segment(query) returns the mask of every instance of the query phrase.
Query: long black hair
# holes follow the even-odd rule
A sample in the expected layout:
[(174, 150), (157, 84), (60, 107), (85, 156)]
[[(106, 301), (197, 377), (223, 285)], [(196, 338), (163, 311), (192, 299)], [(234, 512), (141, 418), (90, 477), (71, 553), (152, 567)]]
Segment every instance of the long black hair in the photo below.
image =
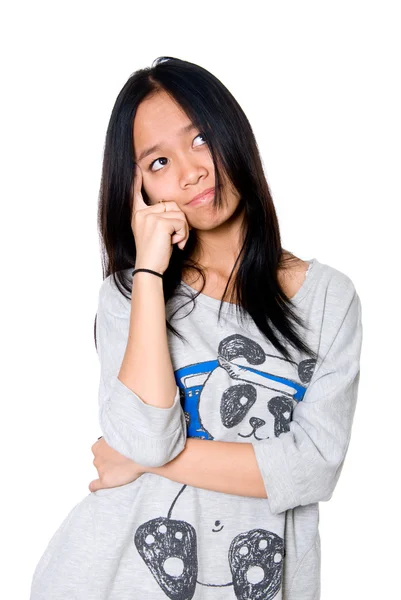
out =
[[(135, 71), (129, 78), (118, 95), (112, 111), (106, 134), (98, 210), (98, 224), (102, 245), (103, 279), (112, 275), (119, 291), (130, 300), (132, 292), (132, 277), (127, 278), (127, 269), (134, 268), (136, 256), (135, 242), (131, 226), (132, 208), (131, 188), (134, 171), (135, 153), (133, 139), (133, 123), (139, 105), (147, 97), (161, 91), (167, 92), (182, 108), (194, 125), (205, 135), (215, 168), (215, 207), (222, 207), (221, 185), (224, 175), (229, 178), (240, 196), (239, 209), (244, 209), (243, 227), (241, 231), (241, 248), (224, 292), (221, 302), (225, 301), (230, 281), (235, 270), (231, 297), (236, 297), (236, 309), (242, 319), (250, 316), (260, 331), (287, 360), (291, 360), (291, 355), (278, 334), (300, 351), (316, 358), (315, 353), (305, 343), (293, 324), (307, 327), (294, 309), (294, 305), (279, 283), (278, 270), (291, 266), (296, 257), (282, 248), (278, 220), (252, 128), (241, 107), (227, 88), (212, 74), (200, 66), (177, 58), (162, 56), (153, 61), (152, 66)], [(197, 242), (195, 229), (191, 229), (189, 238), (183, 250), (174, 245), (169, 265), (163, 276), (163, 285), (165, 304), (176, 291), (181, 281), (184, 268), (197, 270), (203, 278), (203, 289), (206, 279), (201, 268), (192, 258)], [(166, 326), (175, 335), (182, 337), (166, 318)]]

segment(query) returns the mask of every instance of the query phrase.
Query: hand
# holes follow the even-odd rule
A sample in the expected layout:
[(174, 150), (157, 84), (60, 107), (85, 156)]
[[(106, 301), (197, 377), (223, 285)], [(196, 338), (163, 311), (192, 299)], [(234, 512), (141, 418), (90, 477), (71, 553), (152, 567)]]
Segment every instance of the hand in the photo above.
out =
[(145, 468), (139, 465), (130, 459), (121, 454), (109, 446), (102, 436), (92, 445), (91, 450), (95, 457), (93, 463), (98, 472), (99, 479), (93, 480), (88, 486), (90, 491), (94, 492), (104, 488), (112, 488), (121, 486), (132, 482), (145, 472)]
[(149, 206), (145, 203), (141, 192), (142, 184), (142, 172), (138, 164), (136, 166), (131, 191), (132, 197), (132, 206), (131, 227), (134, 237), (136, 249), (136, 255), (135, 268), (143, 267), (155, 270), (162, 274), (167, 269), (173, 250), (173, 244), (177, 243), (178, 247), (182, 250), (187, 242), (190, 230), (186, 215), (179, 207), (176, 202), (171, 201), (159, 202)]

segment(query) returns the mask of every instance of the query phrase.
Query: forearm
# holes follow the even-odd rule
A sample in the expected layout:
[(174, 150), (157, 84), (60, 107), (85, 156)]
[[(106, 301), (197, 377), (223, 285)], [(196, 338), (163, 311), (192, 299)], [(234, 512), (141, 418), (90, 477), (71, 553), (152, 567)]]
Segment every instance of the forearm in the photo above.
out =
[(234, 495), (252, 497), (267, 498), (262, 477), (258, 466), (252, 444), (246, 443), (225, 442), (192, 438), (188, 438), (184, 450), (174, 459), (162, 467), (146, 467), (146, 471), (157, 474), (174, 481), (196, 487)]
[[(118, 378), (123, 384), (137, 394), (144, 403), (161, 408), (170, 408), (173, 404), (177, 389), (167, 339), (165, 306), (163, 291), (163, 280), (156, 275), (144, 272), (138, 272), (133, 278), (129, 334), (125, 353), (119, 373)], [(157, 372), (155, 375), (155, 365), (157, 365)]]

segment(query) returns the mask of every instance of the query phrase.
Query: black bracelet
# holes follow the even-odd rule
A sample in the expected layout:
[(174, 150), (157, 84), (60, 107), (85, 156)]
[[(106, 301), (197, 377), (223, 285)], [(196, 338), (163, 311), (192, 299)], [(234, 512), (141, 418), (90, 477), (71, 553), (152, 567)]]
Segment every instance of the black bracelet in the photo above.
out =
[(134, 269), (132, 272), (132, 276), (133, 276), (138, 272), (143, 271), (152, 273), (159, 276), (159, 277), (163, 277), (163, 275), (155, 271), (148, 269), (144, 268), (140, 268), (138, 269)]

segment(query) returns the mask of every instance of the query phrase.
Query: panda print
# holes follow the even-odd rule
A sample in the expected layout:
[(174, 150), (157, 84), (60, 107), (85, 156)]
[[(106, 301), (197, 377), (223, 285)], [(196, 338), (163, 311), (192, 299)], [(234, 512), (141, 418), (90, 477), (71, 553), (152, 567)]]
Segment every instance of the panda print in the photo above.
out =
[[(223, 338), (219, 345), (216, 359), (187, 366), (176, 371), (176, 380), (182, 394), (182, 402), (187, 420), (188, 436), (228, 441), (247, 442), (267, 439), (288, 431), (293, 409), (296, 403), (302, 400), (313, 373), (316, 359), (304, 359), (298, 365), (279, 356), (267, 355), (258, 342), (239, 334)], [(219, 404), (220, 419), (216, 419), (216, 403)], [(268, 364), (268, 368), (263, 369), (264, 362)]]
[[(135, 534), (135, 547), (151, 574), (166, 597), (172, 600), (189, 600), (195, 597), (198, 588), (208, 588), (208, 598), (230, 598), (241, 600), (272, 600), (281, 588), (285, 551), (283, 538), (276, 533), (260, 526), (260, 510), (241, 510), (241, 503), (250, 499), (237, 496), (224, 495), (224, 515), (218, 507), (222, 505), (220, 495), (215, 492), (183, 485), (166, 510), (167, 514), (150, 519), (138, 527)], [(175, 377), (181, 393), (181, 401), (186, 417), (188, 437), (255, 443), (288, 431), (294, 405), (302, 400), (313, 373), (316, 361), (308, 358), (297, 364), (278, 356), (266, 354), (260, 344), (240, 334), (234, 334), (223, 338), (217, 349), (217, 356), (210, 360), (188, 365), (175, 371)], [(263, 499), (253, 499), (256, 508)], [(199, 548), (202, 548), (202, 561), (199, 560)]]
[[(258, 512), (245, 514), (238, 526), (238, 497), (228, 495), (224, 505), (224, 515), (216, 507), (216, 500), (212, 491), (190, 488), (184, 485), (174, 499), (166, 516), (157, 517), (142, 524), (135, 532), (135, 546), (150, 572), (168, 599), (175, 600), (191, 600), (199, 588), (208, 589), (207, 598), (230, 598), (242, 600), (269, 600), (275, 597), (281, 586), (283, 561), (285, 554), (283, 539), (275, 533), (256, 526), (261, 521)], [(201, 505), (202, 523), (199, 523), (191, 508), (193, 504), (192, 495), (197, 506)], [(198, 547), (211, 549), (205, 555), (203, 565), (198, 560)], [(231, 533), (237, 529), (237, 534), (233, 538)]]

